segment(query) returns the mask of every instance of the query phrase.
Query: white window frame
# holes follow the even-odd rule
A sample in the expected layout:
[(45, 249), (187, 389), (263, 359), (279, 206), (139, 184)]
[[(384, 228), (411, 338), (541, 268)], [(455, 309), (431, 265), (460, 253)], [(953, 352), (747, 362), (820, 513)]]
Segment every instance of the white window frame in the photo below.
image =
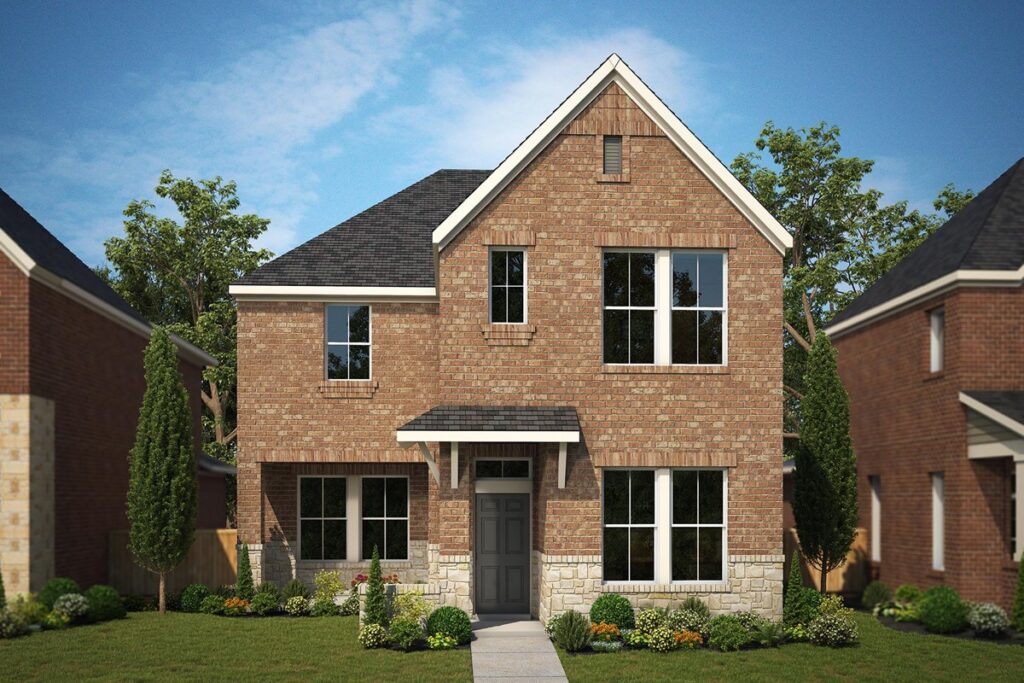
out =
[[(384, 521), (384, 539), (385, 548), (378, 548), (381, 561), (397, 562), (410, 560), (410, 537), (411, 529), (410, 514), (412, 505), (411, 492), (408, 475), (378, 475), (364, 475), (360, 477), (359, 486), (360, 501), (359, 501), (360, 561), (370, 561), (370, 557), (362, 557), (362, 529), (364, 521)], [(366, 517), (362, 516), (363, 503), (362, 494), (363, 484), (366, 479), (404, 479), (406, 483), (406, 495), (407, 501), (405, 517), (387, 516), (387, 497), (385, 484), (384, 517)], [(406, 558), (389, 558), (384, 555), (387, 541), (387, 522), (404, 520), (406, 524)]]
[[(336, 382), (365, 382), (373, 378), (373, 354), (372, 350), (373, 338), (373, 308), (371, 304), (346, 303), (327, 303), (324, 307), (323, 327), (324, 331), (324, 352), (323, 365), (324, 377), (327, 381)], [(368, 342), (331, 342), (329, 337), (328, 318), (328, 311), (329, 307), (345, 307), (349, 308), (366, 307), (368, 311)], [(329, 378), (329, 352), (331, 346), (353, 346), (367, 346), (369, 361), (369, 370), (367, 378), (354, 379), (350, 377), (344, 378)]]
[(931, 472), (932, 509), (932, 569), (938, 571), (944, 571), (945, 511), (945, 481), (943, 472)]
[[(529, 299), (528, 262), (528, 249), (524, 246), (491, 246), (488, 251), (488, 261), (487, 265), (488, 275), (488, 323), (499, 325), (513, 325), (526, 324), (529, 319), (528, 303)], [(495, 287), (504, 287), (507, 295), (507, 289), (519, 287), (515, 285), (497, 285), (493, 283), (492, 262), (492, 254), (501, 252), (506, 253), (511, 252), (521, 252), (523, 257), (523, 320), (516, 322), (497, 322), (493, 320), (493, 292)], [(506, 295), (506, 319), (508, 316), (508, 301)], [(507, 260), (506, 262), (506, 280), (507, 278)]]
[[(669, 560), (667, 568), (669, 578), (673, 584), (689, 585), (715, 583), (724, 583), (728, 578), (727, 552), (728, 522), (728, 468), (719, 468), (703, 467), (699, 468), (674, 468), (668, 469), (667, 485), (670, 502), (668, 511), (669, 531), (667, 539)], [(699, 495), (699, 475), (698, 478), (698, 488), (697, 523), (691, 524), (675, 524), (674, 519), (674, 488), (672, 484), (672, 473), (678, 471), (722, 471), (722, 505), (723, 509), (722, 522), (717, 524), (700, 522)], [(671, 531), (675, 528), (696, 528), (698, 532), (698, 580), (676, 580), (672, 578), (671, 555)], [(699, 536), (701, 528), (722, 528), (722, 557), (721, 578), (707, 580), (699, 578)]]
[[(635, 524), (631, 523), (623, 524), (609, 524), (604, 521), (605, 501), (605, 484), (603, 475), (601, 485), (601, 530), (602, 566), (602, 579), (604, 583), (612, 585), (619, 584), (641, 585), (648, 584), (653, 585), (658, 583), (659, 571), (659, 555), (658, 528), (659, 500), (663, 499), (658, 490), (658, 471), (654, 468), (636, 467), (634, 468), (608, 468), (608, 470), (632, 472), (653, 472), (655, 497), (654, 522), (649, 524)], [(635, 580), (631, 578), (625, 579), (604, 580), (604, 528), (625, 528), (630, 531), (634, 528), (643, 529), (653, 529), (654, 543), (654, 571), (652, 579)], [(627, 573), (631, 575), (631, 544), (627, 539)], [(627, 507), (631, 519), (632, 485), (630, 479)]]
[[(728, 585), (729, 523), (729, 468), (703, 467), (653, 468), (647, 467), (623, 467), (619, 468), (605, 468), (605, 471), (653, 471), (655, 478), (655, 511), (654, 524), (605, 524), (604, 519), (604, 498), (605, 490), (603, 476), (601, 486), (602, 583), (609, 586), (624, 585)], [(673, 471), (721, 471), (723, 491), (723, 523), (717, 524), (675, 524), (672, 515), (673, 504), (672, 475)], [(654, 580), (604, 580), (603, 575), (604, 553), (604, 527), (623, 528), (630, 527), (647, 528), (654, 527)], [(717, 580), (672, 580), (672, 553), (671, 536), (673, 527), (722, 528), (722, 578)], [(629, 558), (629, 552), (627, 548), (627, 563)], [(630, 487), (630, 505), (632, 492)]]
[[(472, 463), (474, 480), (479, 481), (532, 481), (533, 477), (533, 473), (532, 458), (527, 457), (507, 456), (499, 456), (495, 457), (479, 457), (474, 459)], [(477, 463), (482, 461), (513, 461), (526, 462), (528, 469), (527, 477), (478, 477), (476, 473)]]
[[(351, 520), (351, 509), (350, 500), (352, 496), (351, 483), (351, 477), (344, 475), (336, 475), (316, 474), (314, 475), (299, 475), (297, 479), (296, 502), (296, 561), (309, 563), (344, 562), (350, 557), (352, 528)], [(301, 550), (302, 528), (302, 523), (304, 519), (323, 522), (327, 520), (344, 520), (346, 533), (346, 558), (338, 559), (303, 559)], [(302, 517), (301, 500), (302, 483), (303, 479), (318, 479), (322, 481), (329, 479), (346, 479), (346, 496), (345, 517)], [(321, 513), (322, 509), (323, 484), (321, 490)]]
[(868, 478), (871, 496), (871, 517), (870, 540), (870, 557), (872, 561), (881, 562), (881, 477), (878, 475), (870, 475)]
[(935, 373), (943, 371), (944, 367), (945, 337), (945, 307), (939, 307), (929, 312), (930, 340), (930, 372)]
[[(706, 249), (701, 250), (695, 249), (678, 250), (670, 250), (668, 269), (668, 299), (669, 309), (667, 325), (663, 328), (667, 330), (669, 338), (667, 339), (669, 362), (673, 365), (681, 367), (714, 367), (727, 365), (728, 347), (728, 252), (724, 250)], [(716, 311), (722, 313), (722, 363), (675, 363), (671, 361), (672, 343), (672, 335), (671, 313), (675, 311), (688, 311), (695, 311), (699, 314), (703, 311)], [(675, 306), (672, 300), (674, 277), (672, 258), (675, 254), (691, 254), (695, 255), (720, 254), (722, 258), (722, 303), (721, 307), (704, 306), (700, 305), (698, 289), (698, 300), (695, 306)], [(697, 285), (700, 281), (700, 266), (698, 258)], [(698, 358), (700, 344), (698, 327), (697, 336)]]
[[(711, 249), (661, 249), (609, 247), (601, 250), (601, 360), (603, 365), (628, 367), (633, 366), (668, 366), (681, 368), (724, 367), (728, 366), (729, 291), (728, 268), (729, 255), (727, 250)], [(723, 313), (722, 328), (722, 362), (717, 364), (673, 364), (672, 359), (672, 330), (671, 319), (673, 310), (719, 310)], [(655, 306), (607, 306), (604, 300), (604, 255), (611, 253), (636, 253), (653, 254), (655, 261)], [(722, 255), (722, 269), (723, 307), (673, 307), (672, 286), (673, 278), (672, 257), (674, 253), (701, 254), (717, 253)], [(609, 363), (605, 361), (604, 334), (604, 314), (606, 310), (654, 310), (654, 363)], [(628, 325), (627, 334), (631, 331)]]

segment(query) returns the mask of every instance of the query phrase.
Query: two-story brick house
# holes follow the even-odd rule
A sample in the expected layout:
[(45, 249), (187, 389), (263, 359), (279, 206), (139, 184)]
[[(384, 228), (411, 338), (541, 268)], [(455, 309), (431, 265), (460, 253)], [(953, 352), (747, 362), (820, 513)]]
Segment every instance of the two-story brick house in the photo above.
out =
[(269, 263), (231, 288), (239, 304), (239, 527), (257, 574), (280, 583), (296, 575), (308, 581), (321, 568), (364, 572), (373, 547), (378, 546), (386, 573), (437, 586), (442, 600), (479, 613), (530, 613), (542, 619), (571, 607), (586, 609), (601, 592), (619, 591), (640, 604), (663, 604), (689, 593), (706, 597), (714, 610), (746, 608), (777, 616), (782, 612), (781, 485), (782, 257), (790, 236), (635, 74), (613, 54), (493, 171), (439, 171)]
[(1020, 160), (835, 318), (827, 330), (837, 347), (839, 370), (850, 397), (851, 433), (858, 463), (858, 492), (861, 526), (868, 530), (872, 573), (893, 586), (908, 582), (923, 586), (949, 584), (971, 600), (1011, 605), (1021, 549), (1019, 531), (1024, 525), (1024, 501), (1013, 485), (1024, 476), (1024, 232), (1024, 159)]

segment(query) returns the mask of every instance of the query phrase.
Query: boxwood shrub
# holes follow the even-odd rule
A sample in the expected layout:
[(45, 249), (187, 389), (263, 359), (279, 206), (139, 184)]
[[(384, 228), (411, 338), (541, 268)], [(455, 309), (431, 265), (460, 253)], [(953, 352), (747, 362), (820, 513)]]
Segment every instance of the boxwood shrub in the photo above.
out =
[(179, 599), (179, 609), (184, 612), (188, 612), (192, 613), (199, 612), (203, 601), (210, 593), (207, 587), (202, 584), (195, 583), (187, 586), (183, 589)]
[(595, 623), (607, 623), (616, 625), (620, 629), (631, 629), (635, 627), (635, 617), (633, 608), (629, 601), (621, 595), (612, 593), (602, 595), (596, 599), (590, 610), (590, 622)]
[(954, 633), (964, 630), (967, 625), (967, 607), (960, 598), (956, 591), (946, 586), (936, 586), (929, 589), (920, 601), (918, 608), (921, 622), (928, 631), (936, 633)]
[(110, 586), (100, 585), (94, 585), (86, 591), (85, 596), (88, 603), (88, 618), (92, 621), (99, 622), (123, 618), (127, 612), (117, 591)]
[(723, 652), (736, 651), (749, 644), (752, 639), (751, 634), (739, 619), (732, 615), (720, 615), (711, 619), (708, 625), (709, 634), (708, 645)]
[(862, 603), (865, 608), (870, 610), (875, 608), (878, 604), (884, 604), (893, 600), (893, 592), (887, 585), (881, 581), (876, 580), (869, 583), (866, 587), (862, 595)]
[(37, 596), (38, 601), (44, 605), (47, 610), (52, 610), (55, 601), (60, 597), (67, 594), (78, 594), (82, 592), (77, 582), (69, 578), (57, 577), (48, 581), (40, 591)]
[(462, 610), (453, 606), (443, 606), (434, 610), (428, 618), (427, 623), (427, 634), (431, 636), (441, 633), (454, 637), (460, 645), (468, 643), (471, 638), (471, 623), (468, 615)]

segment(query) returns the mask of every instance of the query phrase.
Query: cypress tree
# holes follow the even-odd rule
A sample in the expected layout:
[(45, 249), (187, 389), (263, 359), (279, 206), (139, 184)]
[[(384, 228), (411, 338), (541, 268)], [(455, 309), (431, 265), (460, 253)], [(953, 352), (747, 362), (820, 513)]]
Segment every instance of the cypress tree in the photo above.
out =
[(821, 594), (825, 593), (828, 572), (844, 564), (856, 533), (857, 515), (856, 482), (856, 464), (849, 433), (849, 414), (848, 397), (837, 370), (835, 350), (827, 336), (819, 332), (815, 338), (808, 358), (805, 378), (806, 392), (801, 405), (803, 414), (801, 422), (800, 445), (796, 454), (794, 513), (801, 551), (811, 565), (821, 571)]
[(803, 585), (798, 552), (794, 551), (792, 555), (788, 582), (784, 598), (783, 613), (783, 622), (786, 627), (793, 627), (801, 622), (801, 607), (803, 603)]
[(385, 591), (377, 546), (375, 545), (373, 550), (369, 577), (367, 583), (366, 597), (363, 620), (363, 625), (376, 624), (387, 628), (387, 608)]
[(238, 573), (236, 583), (236, 595), (238, 598), (250, 601), (253, 599), (255, 591), (247, 544), (243, 543), (238, 565)]
[(197, 488), (191, 416), (187, 393), (178, 368), (176, 349), (166, 330), (155, 326), (144, 356), (146, 387), (137, 428), (136, 441), (130, 455), (130, 476), (127, 500), (127, 514), (130, 526), (129, 545), (137, 564), (159, 576), (159, 610), (162, 615), (166, 610), (166, 575), (184, 559), (194, 539), (197, 508)]
[(3, 579), (2, 571), (2, 567), (0, 567), (0, 610), (3, 610), (6, 606), (6, 597)]
[(1019, 632), (1024, 632), (1024, 555), (1022, 555), (1020, 562), (1018, 577), (1018, 581), (1012, 610), (1011, 619), (1013, 628)]

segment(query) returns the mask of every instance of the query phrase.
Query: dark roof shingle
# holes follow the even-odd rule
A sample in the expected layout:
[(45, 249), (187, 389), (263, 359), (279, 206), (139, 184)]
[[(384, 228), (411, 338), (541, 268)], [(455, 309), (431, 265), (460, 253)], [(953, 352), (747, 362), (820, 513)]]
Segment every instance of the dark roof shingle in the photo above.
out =
[(1019, 423), (1024, 424), (1024, 391), (964, 391), (966, 395)]
[(440, 170), (264, 265), (235, 284), (242, 285), (402, 287), (433, 287), (435, 283), (432, 232), (491, 172), (486, 170)]
[(579, 431), (579, 423), (576, 409), (571, 407), (493, 406), (437, 406), (402, 426), (399, 430), (420, 431)]
[(960, 211), (836, 316), (830, 324), (839, 323), (957, 270), (1015, 270), (1024, 265), (1024, 157), (980, 193)]

